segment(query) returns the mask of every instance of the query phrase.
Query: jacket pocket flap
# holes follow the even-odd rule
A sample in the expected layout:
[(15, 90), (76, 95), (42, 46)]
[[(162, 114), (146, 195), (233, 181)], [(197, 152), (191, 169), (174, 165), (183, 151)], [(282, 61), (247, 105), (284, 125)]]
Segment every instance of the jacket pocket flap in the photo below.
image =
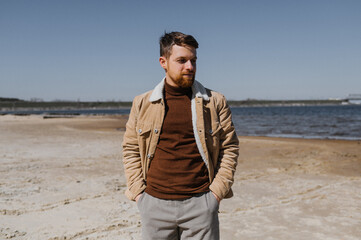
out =
[(212, 128), (205, 132), (212, 136), (216, 135), (222, 128), (220, 124), (217, 122), (212, 124)]
[(139, 135), (143, 135), (151, 131), (151, 125), (149, 124), (140, 123), (136, 128), (137, 134)]

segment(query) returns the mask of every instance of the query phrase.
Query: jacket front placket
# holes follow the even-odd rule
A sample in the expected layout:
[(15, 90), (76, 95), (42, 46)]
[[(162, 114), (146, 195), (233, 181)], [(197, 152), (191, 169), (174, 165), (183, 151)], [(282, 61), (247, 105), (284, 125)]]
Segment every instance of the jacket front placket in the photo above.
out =
[(152, 139), (151, 139), (149, 148), (146, 161), (145, 178), (146, 179), (147, 172), (148, 172), (150, 164), (154, 156), (155, 151), (157, 144), (159, 140), (160, 134), (162, 127), (164, 119), (165, 111), (165, 106), (163, 98), (156, 103), (152, 103), (152, 104), (156, 104), (156, 108), (157, 108), (155, 116), (155, 120), (154, 122), (152, 131), (153, 131), (152, 135)]
[(203, 111), (204, 109), (203, 105), (204, 103), (204, 99), (201, 97), (196, 97), (195, 102), (196, 106), (197, 124), (197, 129), (201, 144), (203, 149), (204, 155), (206, 158), (206, 164), (208, 169), (210, 181), (213, 177), (212, 171), (213, 170), (209, 169), (213, 167), (209, 165), (212, 164), (209, 158), (209, 156), (205, 138), (205, 130), (204, 115)]

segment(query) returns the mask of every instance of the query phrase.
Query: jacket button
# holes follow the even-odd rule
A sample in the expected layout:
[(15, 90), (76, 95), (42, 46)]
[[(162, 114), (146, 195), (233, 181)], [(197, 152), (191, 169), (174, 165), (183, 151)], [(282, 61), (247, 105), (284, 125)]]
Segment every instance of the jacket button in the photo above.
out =
[(158, 129), (156, 129), (153, 131), (157, 134), (158, 133)]
[(141, 133), (142, 131), (142, 129), (139, 129), (138, 132)]
[(212, 135), (213, 131), (211, 128), (209, 131)]

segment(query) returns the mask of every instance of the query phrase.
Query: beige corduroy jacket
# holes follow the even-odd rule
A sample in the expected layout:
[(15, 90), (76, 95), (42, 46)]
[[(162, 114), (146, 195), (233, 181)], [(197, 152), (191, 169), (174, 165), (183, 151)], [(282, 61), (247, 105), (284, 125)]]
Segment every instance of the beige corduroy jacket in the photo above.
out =
[[(216, 194), (220, 199), (232, 197), (233, 195), (231, 188), (234, 178), (237, 163), (239, 148), (239, 142), (232, 121), (230, 109), (223, 95), (205, 88), (196, 80), (192, 87), (193, 96), (191, 102), (191, 107), (194, 135), (198, 149), (208, 169), (210, 182), (210, 190)], [(156, 148), (163, 122), (165, 111), (164, 101), (163, 97), (164, 79), (152, 90), (134, 98), (123, 141), (123, 160), (127, 184), (126, 196), (133, 201), (136, 196), (144, 191), (146, 187), (146, 183), (147, 173)]]

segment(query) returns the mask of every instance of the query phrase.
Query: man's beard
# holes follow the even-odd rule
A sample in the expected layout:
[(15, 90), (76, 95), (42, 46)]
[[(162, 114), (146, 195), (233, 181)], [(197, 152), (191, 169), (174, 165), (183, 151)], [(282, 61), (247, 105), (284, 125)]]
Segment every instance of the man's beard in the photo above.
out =
[(187, 78), (189, 77), (184, 78), (182, 75), (180, 78), (174, 79), (174, 81), (179, 87), (184, 88), (188, 88), (192, 86), (194, 82), (195, 78), (195, 74), (193, 74), (192, 78)]

